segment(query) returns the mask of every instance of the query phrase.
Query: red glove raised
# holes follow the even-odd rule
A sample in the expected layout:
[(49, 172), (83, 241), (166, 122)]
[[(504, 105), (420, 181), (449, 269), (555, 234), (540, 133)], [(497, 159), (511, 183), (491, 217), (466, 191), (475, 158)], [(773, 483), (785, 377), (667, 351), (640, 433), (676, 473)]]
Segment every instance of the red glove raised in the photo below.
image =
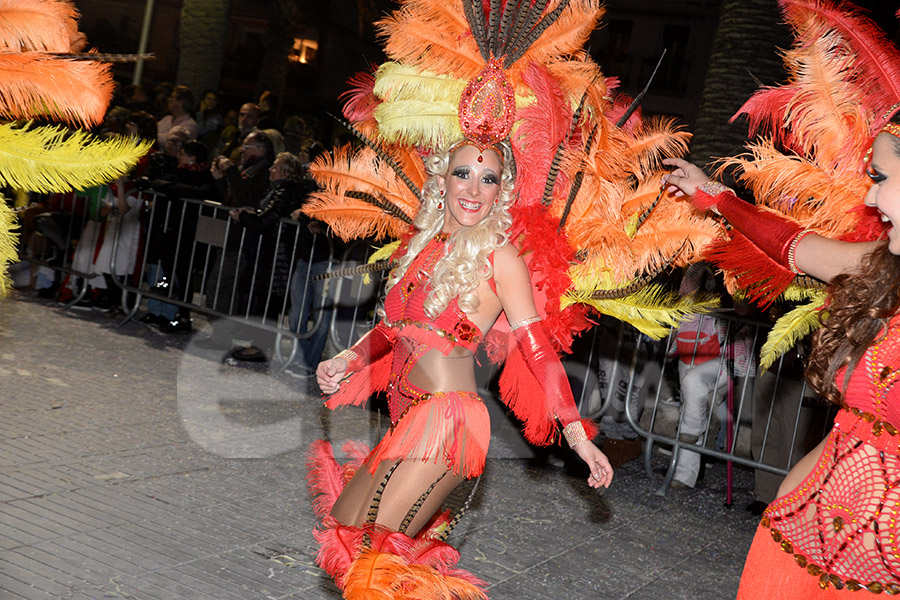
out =
[(794, 263), (794, 252), (799, 241), (813, 231), (803, 229), (800, 225), (775, 211), (746, 202), (740, 199), (728, 188), (718, 182), (708, 182), (698, 187), (691, 199), (692, 204), (697, 208), (703, 210), (712, 208), (728, 220), (730, 224), (773, 260), (797, 274), (803, 274)]

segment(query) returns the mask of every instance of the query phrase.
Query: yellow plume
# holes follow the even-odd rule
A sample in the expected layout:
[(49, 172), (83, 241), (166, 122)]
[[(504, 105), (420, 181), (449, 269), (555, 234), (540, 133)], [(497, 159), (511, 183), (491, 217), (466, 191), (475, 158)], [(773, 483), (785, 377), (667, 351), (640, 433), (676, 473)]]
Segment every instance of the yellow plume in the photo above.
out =
[(36, 128), (11, 124), (0, 125), (0, 185), (7, 185), (37, 192), (52, 193), (86, 188), (108, 182), (128, 172), (150, 148), (153, 143), (146, 141), (137, 143), (130, 139), (121, 137), (108, 140), (99, 140), (86, 132), (51, 126)]
[(395, 101), (416, 99), (425, 102), (449, 102), (457, 104), (466, 85), (465, 81), (444, 75), (436, 75), (424, 70), (394, 62), (386, 62), (377, 69), (376, 80), (373, 90), (374, 94), (385, 101)]
[(0, 298), (6, 297), (11, 287), (11, 282), (8, 276), (8, 265), (17, 259), (17, 253), (16, 249), (17, 241), (17, 236), (14, 232), (18, 229), (16, 213), (9, 206), (0, 195)]
[(769, 334), (760, 354), (760, 369), (764, 370), (774, 364), (775, 360), (795, 345), (801, 339), (817, 328), (820, 324), (820, 309), (824, 306), (826, 295), (824, 291), (819, 291), (813, 295), (813, 300), (790, 311), (777, 320)]
[[(367, 261), (370, 264), (383, 260), (389, 259), (400, 246), (400, 240), (396, 240), (379, 248), (371, 254)], [(367, 286), (371, 280), (371, 274), (364, 274), (363, 283)]]
[(600, 282), (591, 280), (591, 274), (582, 277), (573, 276), (573, 289), (569, 290), (561, 300), (561, 309), (575, 303), (587, 304), (601, 313), (629, 323), (643, 333), (654, 339), (660, 339), (668, 334), (670, 329), (676, 327), (686, 315), (709, 312), (718, 306), (718, 298), (706, 296), (691, 296), (683, 297), (676, 293), (666, 291), (662, 286), (649, 285), (630, 295), (622, 298), (598, 300), (590, 297), (596, 289), (604, 289), (590, 284)]
[(461, 138), (462, 134), (458, 121), (457, 104), (445, 101), (425, 102), (418, 100), (403, 100), (405, 101), (383, 102), (375, 108), (375, 117), (379, 125), (379, 133), (384, 140), (390, 143), (398, 142), (435, 148), (444, 147)]

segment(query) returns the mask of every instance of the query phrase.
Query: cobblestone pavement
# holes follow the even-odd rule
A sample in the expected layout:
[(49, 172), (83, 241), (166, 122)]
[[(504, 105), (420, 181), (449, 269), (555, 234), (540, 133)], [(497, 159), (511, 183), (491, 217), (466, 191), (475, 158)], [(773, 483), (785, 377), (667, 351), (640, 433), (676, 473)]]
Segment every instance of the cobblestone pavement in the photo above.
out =
[[(354, 436), (372, 441), (379, 424), (370, 412), (351, 408), (332, 415), (323, 409), (316, 393), (284, 375), (224, 365), (216, 352), (196, 349), (193, 336), (165, 336), (137, 322), (118, 327), (121, 319), (94, 312), (62, 311), (54, 305), (19, 292), (0, 304), (0, 583), (0, 598), (95, 600), (107, 598), (177, 600), (286, 599), (338, 599), (340, 593), (314, 564), (313, 517), (305, 486), (303, 460), (305, 444), (324, 435), (335, 442)], [(662, 475), (647, 476), (638, 460), (623, 466), (607, 493), (595, 493), (584, 484), (583, 473), (547, 466), (522, 455), (501, 416), (483, 480), (470, 511), (450, 539), (462, 552), (461, 566), (486, 579), (492, 600), (583, 599), (732, 599), (757, 520), (742, 509), (750, 500), (751, 473), (737, 468), (734, 508), (725, 508), (725, 467), (713, 464), (699, 489), (655, 495)]]

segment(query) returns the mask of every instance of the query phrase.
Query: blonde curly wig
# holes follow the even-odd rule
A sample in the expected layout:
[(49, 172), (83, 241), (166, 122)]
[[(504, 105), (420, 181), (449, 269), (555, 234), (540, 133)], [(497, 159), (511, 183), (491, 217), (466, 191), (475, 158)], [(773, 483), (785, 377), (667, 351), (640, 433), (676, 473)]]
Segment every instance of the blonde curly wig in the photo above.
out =
[[(515, 167), (511, 148), (504, 142), (493, 147), (501, 152), (503, 160), (500, 185), (499, 202), (495, 203), (486, 217), (475, 226), (458, 228), (448, 239), (445, 254), (436, 264), (430, 280), (431, 291), (424, 304), (425, 314), (435, 319), (456, 298), (461, 309), (470, 313), (479, 306), (476, 290), (480, 282), (493, 276), (490, 254), (509, 243), (508, 231), (513, 221), (507, 208), (513, 197), (515, 178)], [(389, 277), (386, 287), (386, 293), (403, 277), (410, 265), (431, 239), (442, 231), (445, 214), (438, 206), (442, 199), (438, 177), (447, 175), (451, 153), (449, 149), (429, 156), (426, 162), (426, 171), (429, 176), (423, 188), (422, 206), (413, 222), (417, 232), (410, 240), (407, 251)]]

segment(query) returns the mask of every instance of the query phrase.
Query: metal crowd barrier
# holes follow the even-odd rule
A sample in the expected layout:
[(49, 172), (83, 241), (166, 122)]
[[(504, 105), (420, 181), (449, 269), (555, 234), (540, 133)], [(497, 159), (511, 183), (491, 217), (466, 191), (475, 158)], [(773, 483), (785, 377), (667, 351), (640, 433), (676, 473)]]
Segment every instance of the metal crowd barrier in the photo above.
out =
[[(364, 263), (372, 249), (369, 243), (361, 242), (350, 245), (338, 254), (330, 237), (315, 233), (305, 246), (298, 223), (285, 217), (262, 235), (253, 234), (230, 218), (231, 207), (208, 201), (170, 198), (152, 191), (135, 192), (143, 207), (142, 240), (134, 277), (113, 278), (123, 291), (121, 308), (125, 314), (120, 326), (135, 316), (145, 300), (156, 301), (274, 335), (274, 357), (281, 370), (293, 361), (298, 352), (298, 340), (307, 339), (326, 328), (331, 344), (339, 350), (352, 344), (366, 325), (370, 327), (381, 281), (380, 277), (346, 276), (323, 281), (321, 285), (311, 285), (315, 274)], [(62, 247), (54, 254), (25, 255), (28, 261), (77, 278), (75, 298), (63, 308), (69, 308), (84, 297), (88, 280), (98, 276), (98, 272), (73, 269), (70, 249), (78, 239), (77, 227), (69, 227)], [(290, 323), (291, 293), (297, 276), (303, 277), (299, 304), (309, 306), (310, 327), (298, 321), (293, 328)], [(121, 227), (113, 238), (109, 265), (97, 265), (99, 273), (106, 266), (114, 273), (120, 250)]]
[[(786, 357), (781, 357), (767, 372), (741, 377), (735, 376), (734, 351), (736, 344), (743, 343), (751, 350), (757, 350), (765, 338), (770, 325), (741, 318), (729, 312), (719, 312), (702, 318), (720, 320), (724, 325), (725, 339), (715, 363), (715, 380), (710, 391), (698, 398), (686, 398), (683, 392), (679, 403), (667, 402), (663, 394), (667, 389), (674, 391), (680, 384), (676, 357), (668, 360), (677, 332), (673, 331), (665, 341), (653, 342), (635, 331), (639, 341), (626, 355), (618, 356), (622, 343), (616, 344), (614, 365), (628, 373), (624, 398), (631, 398), (637, 386), (638, 402), (625, 402), (624, 414), (627, 423), (643, 440), (644, 469), (653, 478), (651, 459), (655, 444), (672, 449), (667, 469), (657, 493), (664, 496), (673, 480), (679, 459), (688, 451), (726, 462), (726, 505), (732, 504), (733, 465), (737, 464), (782, 476), (827, 433), (834, 408), (819, 401), (816, 394), (808, 388), (799, 371), (787, 373)], [(699, 402), (704, 408), (705, 419), (696, 442), (681, 435), (684, 427), (686, 401)], [(614, 389), (610, 389), (597, 415), (601, 417), (609, 410)], [(642, 342), (656, 347), (649, 360), (641, 360)], [(754, 352), (749, 358), (755, 369), (759, 358)], [(684, 362), (695, 367), (696, 355)], [(631, 327), (620, 323), (620, 335)], [(820, 411), (819, 418), (813, 418), (813, 411)]]
[(45, 267), (56, 272), (76, 278), (76, 286), (73, 290), (74, 297), (64, 305), (65, 310), (80, 302), (85, 296), (88, 289), (88, 281), (100, 275), (92, 269), (75, 264), (76, 254), (70, 250), (80, 238), (88, 223), (94, 222), (96, 226), (89, 229), (91, 235), (96, 235), (96, 227), (99, 223), (94, 215), (90, 214), (90, 204), (86, 199), (78, 197), (74, 192), (58, 196), (59, 206), (33, 217), (34, 230), (24, 245), (24, 258), (33, 265)]
[[(302, 247), (298, 223), (284, 218), (268, 234), (268, 241), (250, 234), (228, 217), (231, 208), (210, 201), (165, 199), (152, 191), (139, 193), (145, 208), (145, 229), (136, 282), (121, 282), (124, 323), (133, 318), (144, 300), (155, 300), (274, 334), (275, 357), (281, 370), (295, 359), (299, 342), (326, 329), (333, 351), (351, 346), (376, 320), (374, 308), (382, 283), (380, 274), (345, 276), (315, 286), (313, 277), (325, 271), (364, 263), (372, 249), (368, 243), (351, 244), (338, 255), (329, 239), (327, 256), (313, 256), (314, 246)], [(604, 317), (599, 325), (584, 334), (564, 362), (581, 415), (603, 421), (603, 427), (624, 425), (643, 440), (643, 463), (648, 476), (652, 477), (651, 458), (654, 446), (671, 447), (671, 457), (658, 494), (664, 495), (672, 481), (679, 458), (686, 450), (727, 462), (728, 504), (731, 500), (731, 469), (734, 464), (782, 475), (802, 456), (801, 442), (807, 435), (807, 412), (815, 396), (801, 381), (793, 381), (782, 372), (783, 358), (767, 373), (766, 399), (753, 391), (762, 376), (735, 378), (732, 350), (739, 335), (754, 349), (765, 336), (768, 326), (721, 312), (703, 319), (714, 318), (724, 323), (725, 341), (717, 360), (716, 382), (708, 396), (698, 400), (705, 405), (705, 422), (696, 442), (679, 435), (683, 427), (685, 397), (679, 405), (665, 402), (664, 391), (678, 387), (677, 360), (666, 359), (676, 335), (656, 343), (625, 324)], [(70, 306), (84, 297), (87, 280), (98, 274), (74, 268), (68, 250), (77, 236), (76, 223), (87, 221), (87, 206), (70, 219), (63, 246), (26, 256), (29, 261), (81, 279)], [(313, 301), (312, 327), (290, 327), (291, 289), (296, 275), (303, 277), (301, 304)], [(276, 272), (287, 265), (288, 275), (282, 290), (276, 284)], [(496, 380), (496, 369), (488, 366), (480, 381)], [(112, 272), (120, 246), (115, 238), (109, 266)], [(715, 417), (720, 397), (724, 407), (724, 419)], [(754, 402), (766, 408), (750, 418)], [(160, 272), (170, 278), (165, 285), (157, 285)], [(783, 391), (789, 388), (795, 395), (792, 402)], [(792, 410), (786, 415), (783, 407), (789, 404)], [(298, 262), (306, 266), (297, 272)]]

